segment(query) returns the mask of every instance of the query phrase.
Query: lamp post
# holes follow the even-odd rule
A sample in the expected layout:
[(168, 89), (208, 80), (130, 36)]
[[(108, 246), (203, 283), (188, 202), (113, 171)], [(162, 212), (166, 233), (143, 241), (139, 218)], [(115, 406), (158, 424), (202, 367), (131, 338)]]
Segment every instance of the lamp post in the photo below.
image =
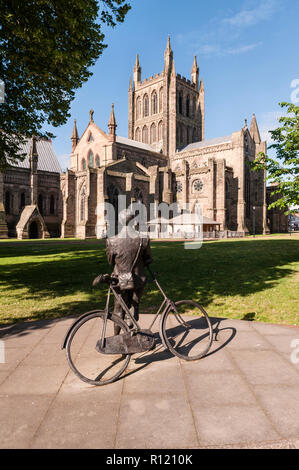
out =
[(253, 237), (255, 237), (255, 212), (256, 208), (257, 207), (253, 206)]

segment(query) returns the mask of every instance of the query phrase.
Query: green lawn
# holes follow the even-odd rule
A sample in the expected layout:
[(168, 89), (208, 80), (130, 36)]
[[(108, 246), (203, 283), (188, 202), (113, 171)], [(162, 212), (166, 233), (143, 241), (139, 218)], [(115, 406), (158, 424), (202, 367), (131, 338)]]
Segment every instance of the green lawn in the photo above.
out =
[[(299, 288), (299, 235), (266, 238), (260, 237), (229, 241), (205, 242), (200, 250), (186, 250), (181, 242), (152, 241), (152, 253), (155, 261), (151, 268), (157, 272), (160, 283), (174, 300), (191, 298), (202, 303), (211, 316), (225, 317), (254, 320), (274, 323), (299, 325)], [(76, 314), (98, 307), (103, 308), (107, 288), (91, 289), (91, 282), (98, 273), (112, 272), (106, 260), (104, 241), (54, 240), (32, 242), (0, 241), (0, 322), (4, 324), (22, 320), (52, 318)], [(160, 296), (155, 286), (151, 283), (147, 289), (148, 295), (143, 298), (141, 312), (153, 312), (160, 300)]]

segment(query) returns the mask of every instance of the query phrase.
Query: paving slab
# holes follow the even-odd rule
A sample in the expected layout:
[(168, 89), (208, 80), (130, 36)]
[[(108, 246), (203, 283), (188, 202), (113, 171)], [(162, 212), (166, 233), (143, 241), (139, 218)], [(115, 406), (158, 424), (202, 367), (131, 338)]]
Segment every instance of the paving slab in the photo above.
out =
[(254, 391), (271, 420), (281, 435), (285, 438), (291, 438), (298, 437), (299, 433), (299, 408), (298, 404), (299, 396), (299, 388), (293, 387), (289, 385), (278, 385), (272, 386), (261, 385), (254, 387)]
[(7, 449), (28, 448), (36, 430), (43, 418), (50, 404), (53, 397), (45, 394), (43, 395), (36, 395), (32, 393), (24, 395), (20, 394), (8, 395), (0, 395), (1, 406), (0, 409), (0, 420), (1, 424), (0, 429), (0, 447)]
[(186, 377), (186, 381), (190, 402), (193, 409), (200, 409), (201, 407), (205, 407), (217, 405), (219, 406), (234, 405), (256, 405), (256, 399), (250, 388), (242, 376), (236, 372), (229, 371), (217, 372), (212, 371), (209, 373), (201, 373), (200, 380), (195, 367), (188, 366), (183, 367)]
[(298, 338), (299, 331), (299, 327), (294, 326), (290, 325), (291, 326), (285, 326), (273, 324), (269, 324), (261, 322), (251, 322), (253, 328), (263, 334), (268, 335), (277, 335), (281, 336), (283, 335), (290, 336), (297, 335)]
[[(297, 335), (294, 331), (292, 335), (264, 335), (264, 339), (273, 346), (277, 350), (290, 356), (296, 347), (299, 349), (299, 331), (297, 331)], [(298, 354), (297, 352), (299, 359), (299, 351)], [(296, 340), (296, 345), (295, 343)]]
[(217, 406), (199, 407), (194, 410), (199, 437), (199, 440), (202, 446), (232, 444), (251, 442), (263, 442), (273, 440), (280, 437), (263, 411), (259, 406), (248, 406), (231, 404), (224, 406), (220, 405)]
[[(0, 364), (0, 448), (89, 448), (132, 449), (261, 448), (299, 448), (299, 356), (291, 342), (299, 338), (299, 328), (220, 318), (212, 318), (215, 340), (207, 356), (197, 361), (187, 362), (171, 354), (158, 339), (155, 350), (134, 355), (122, 377), (113, 384), (97, 387), (82, 382), (70, 369), (61, 346), (65, 333), (75, 319), (68, 318), (22, 323), (0, 329), (0, 337), (5, 347), (5, 362)], [(94, 349), (92, 358), (87, 355), (93, 344), (93, 332), (87, 332), (80, 337), (75, 349), (82, 363), (92, 369), (97, 367), (98, 356)], [(151, 322), (153, 315), (141, 315), (141, 326), (147, 328)], [(111, 358), (107, 357), (103, 360), (109, 362)]]
[(6, 342), (5, 344), (5, 362), (1, 363), (0, 368), (1, 371), (11, 371), (15, 369), (20, 362), (22, 362), (33, 349), (32, 345), (28, 344), (26, 346), (14, 347), (7, 347)]
[(0, 386), (0, 394), (16, 395), (23, 394), (21, 395), (42, 394), (53, 394), (57, 393), (68, 371), (68, 367), (65, 363), (63, 366), (50, 366), (52, 365), (42, 366), (19, 365), (7, 378)]
[(232, 350), (230, 352), (236, 363), (249, 382), (253, 385), (272, 384), (292, 384), (295, 386), (299, 387), (299, 377), (298, 373), (292, 366), (291, 361), (287, 361), (285, 357), (280, 355), (278, 351), (274, 350), (272, 351)]
[(124, 395), (121, 405), (118, 430), (116, 442), (116, 448), (122, 449), (126, 448), (137, 449), (189, 448), (197, 445), (198, 443), (196, 431), (190, 407), (185, 395), (174, 393), (170, 395), (161, 394), (157, 393), (153, 394), (137, 393), (133, 396), (130, 394)]

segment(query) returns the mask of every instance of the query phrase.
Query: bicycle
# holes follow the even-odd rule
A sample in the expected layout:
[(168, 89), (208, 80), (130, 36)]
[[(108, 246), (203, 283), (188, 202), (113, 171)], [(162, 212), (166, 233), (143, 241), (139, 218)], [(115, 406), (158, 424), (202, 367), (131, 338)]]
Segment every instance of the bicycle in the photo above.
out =
[[(66, 350), (68, 362), (72, 370), (82, 381), (95, 385), (105, 385), (116, 381), (126, 369), (133, 354), (145, 352), (155, 349), (156, 344), (152, 328), (160, 314), (161, 316), (159, 333), (163, 346), (173, 354), (186, 361), (193, 361), (201, 359), (209, 352), (213, 339), (213, 332), (210, 318), (202, 306), (192, 300), (182, 300), (175, 302), (168, 298), (152, 271), (148, 268), (151, 278), (148, 282), (154, 282), (164, 298), (148, 329), (142, 329), (121, 297), (117, 279), (107, 275), (98, 276), (97, 281), (92, 284), (107, 283), (109, 287), (105, 309), (87, 312), (77, 318), (68, 330), (61, 348)], [(111, 293), (119, 301), (126, 314), (126, 318), (131, 321), (131, 325), (109, 311)], [(114, 325), (118, 325), (120, 329), (119, 335), (114, 336)], [(192, 319), (184, 319), (182, 315), (187, 314)], [(200, 318), (194, 318), (194, 314), (202, 313)]]

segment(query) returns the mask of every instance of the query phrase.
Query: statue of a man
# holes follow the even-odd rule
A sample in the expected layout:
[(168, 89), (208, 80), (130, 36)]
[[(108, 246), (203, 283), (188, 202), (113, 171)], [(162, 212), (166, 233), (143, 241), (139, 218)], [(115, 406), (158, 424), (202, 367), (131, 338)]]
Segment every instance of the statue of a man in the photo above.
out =
[[(129, 210), (125, 210), (120, 213), (119, 220), (123, 227), (117, 235), (106, 240), (106, 250), (108, 262), (114, 266), (112, 276), (118, 278), (119, 282), (119, 291), (123, 300), (125, 302), (134, 318), (138, 321), (139, 317), (139, 304), (146, 283), (145, 266), (152, 262), (149, 237), (141, 237), (137, 231), (129, 224), (134, 218), (134, 214)], [(114, 309), (114, 313), (124, 319), (125, 313), (119, 302), (115, 298)], [(115, 335), (119, 334), (121, 328), (115, 325)]]

